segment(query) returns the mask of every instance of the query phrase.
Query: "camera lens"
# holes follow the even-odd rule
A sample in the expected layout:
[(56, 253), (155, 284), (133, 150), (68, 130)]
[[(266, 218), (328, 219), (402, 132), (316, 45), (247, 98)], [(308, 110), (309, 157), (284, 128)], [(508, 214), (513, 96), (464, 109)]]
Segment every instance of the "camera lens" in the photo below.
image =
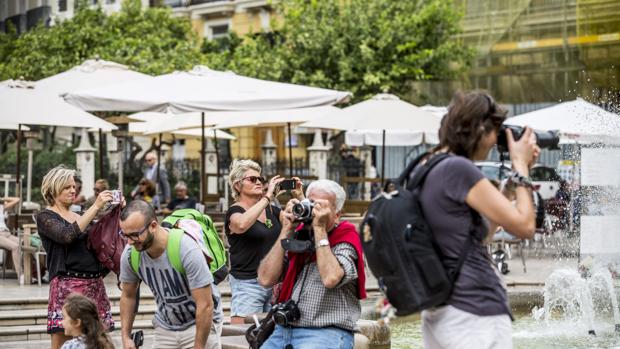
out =
[(305, 210), (304, 206), (301, 204), (296, 204), (292, 207), (292, 211), (294, 215), (298, 216), (302, 216)]

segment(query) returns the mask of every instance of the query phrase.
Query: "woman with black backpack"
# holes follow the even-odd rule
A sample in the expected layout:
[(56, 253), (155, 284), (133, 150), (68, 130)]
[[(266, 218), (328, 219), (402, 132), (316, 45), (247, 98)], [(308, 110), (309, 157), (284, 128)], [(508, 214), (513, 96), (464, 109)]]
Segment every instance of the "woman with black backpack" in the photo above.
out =
[[(460, 255), (465, 254), (464, 261), (453, 286), (452, 293), (445, 305), (422, 311), (424, 348), (512, 348), (511, 315), (505, 288), (497, 270), (493, 265), (483, 241), (499, 224), (519, 238), (531, 238), (535, 230), (535, 214), (532, 198), (532, 184), (528, 176), (530, 167), (534, 164), (540, 151), (534, 133), (528, 128), (519, 140), (515, 141), (511, 132), (506, 130), (513, 171), (510, 180), (516, 187), (516, 205), (512, 204), (482, 173), (472, 162), (486, 159), (489, 152), (496, 143), (507, 113), (485, 92), (456, 93), (442, 121), (439, 135), (440, 143), (434, 154), (447, 153), (451, 155), (431, 169), (420, 192), (421, 207), (443, 258), (447, 271), (455, 271)], [(465, 244), (472, 234), (473, 243)]]

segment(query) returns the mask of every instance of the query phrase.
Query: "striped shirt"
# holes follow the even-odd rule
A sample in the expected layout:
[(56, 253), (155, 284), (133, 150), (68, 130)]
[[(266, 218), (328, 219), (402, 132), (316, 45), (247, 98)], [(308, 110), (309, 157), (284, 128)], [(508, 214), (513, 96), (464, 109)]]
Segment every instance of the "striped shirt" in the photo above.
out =
[(290, 324), (294, 327), (304, 327), (321, 328), (333, 326), (350, 331), (354, 331), (358, 329), (356, 324), (361, 314), (361, 306), (357, 294), (357, 254), (354, 247), (347, 243), (340, 243), (330, 248), (344, 271), (344, 276), (338, 285), (332, 289), (326, 288), (322, 282), (316, 261), (306, 265), (298, 276), (293, 289), (292, 299), (296, 301), (301, 314), (300, 319)]

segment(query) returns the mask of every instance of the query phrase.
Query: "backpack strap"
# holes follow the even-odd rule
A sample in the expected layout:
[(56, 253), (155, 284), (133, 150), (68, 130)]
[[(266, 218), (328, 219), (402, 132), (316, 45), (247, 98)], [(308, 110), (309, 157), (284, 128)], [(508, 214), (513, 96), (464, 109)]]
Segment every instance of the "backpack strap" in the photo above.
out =
[(185, 270), (182, 264), (180, 254), (181, 242), (182, 238), (185, 233), (182, 229), (170, 229), (169, 231), (167, 249), (168, 259), (172, 267), (176, 270), (182, 274), (185, 274)]
[[(169, 231), (167, 249), (168, 260), (173, 268), (182, 274), (186, 274), (181, 260), (180, 253), (181, 240), (184, 234), (185, 234), (183, 230), (179, 229), (170, 229)], [(130, 252), (130, 263), (133, 270), (136, 274), (138, 274), (141, 261), (140, 251), (137, 251), (132, 245)]]
[(135, 249), (136, 248), (132, 246), (130, 249), (130, 263), (131, 267), (136, 274), (138, 274), (141, 260), (140, 252)]
[(402, 187), (409, 178), (409, 177), (411, 173), (418, 164), (425, 158), (431, 154), (430, 152), (426, 152), (422, 154), (421, 154), (412, 160), (407, 166), (401, 173), (398, 178), (395, 179), (394, 183)]
[[(442, 161), (452, 156), (448, 153), (438, 153), (431, 156), (426, 163), (424, 163), (418, 172), (411, 178), (410, 182), (407, 183), (407, 187), (409, 190), (413, 190), (423, 184), (429, 172), (438, 164)], [(428, 153), (425, 153), (424, 156), (428, 156)], [(422, 158), (420, 157), (417, 159), (422, 160)]]
[[(481, 221), (481, 217), (474, 209), (470, 208), (470, 212), (472, 217), (472, 222), (468, 236), (465, 242), (464, 247), (460, 255), (455, 268), (451, 272), (449, 276), (453, 289), (465, 260), (473, 246), (474, 242), (474, 236), (476, 227)], [(431, 169), (442, 161), (452, 156), (448, 153), (437, 153), (429, 159), (417, 173), (413, 177), (408, 185), (409, 190), (413, 190), (422, 185)], [(444, 259), (437, 244), (433, 233), (433, 243), (437, 252), (440, 254), (441, 259)]]

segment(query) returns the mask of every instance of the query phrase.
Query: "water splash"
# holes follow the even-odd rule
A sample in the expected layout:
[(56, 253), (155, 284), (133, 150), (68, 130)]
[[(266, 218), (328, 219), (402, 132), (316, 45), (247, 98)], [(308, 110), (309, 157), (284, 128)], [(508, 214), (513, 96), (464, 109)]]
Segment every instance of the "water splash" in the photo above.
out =
[(576, 269), (559, 269), (555, 271), (547, 278), (544, 289), (544, 308), (540, 309), (536, 308), (532, 309), (532, 317), (538, 321), (543, 321), (548, 326), (557, 321), (585, 326), (589, 334), (595, 335), (595, 311), (604, 307), (609, 308), (610, 302), (615, 324), (615, 330), (620, 332), (620, 312), (611, 274), (607, 268), (595, 267), (588, 278), (584, 278)]

